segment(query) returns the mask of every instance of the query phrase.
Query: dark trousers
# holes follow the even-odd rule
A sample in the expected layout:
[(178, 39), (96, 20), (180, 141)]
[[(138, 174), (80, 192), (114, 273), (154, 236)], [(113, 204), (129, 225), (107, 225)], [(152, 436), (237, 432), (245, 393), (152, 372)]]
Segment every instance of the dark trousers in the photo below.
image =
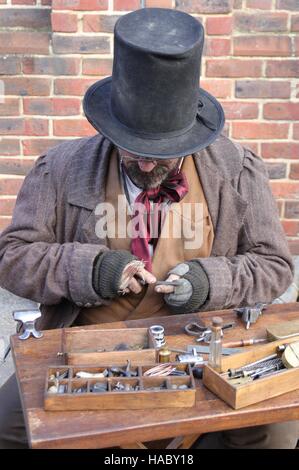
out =
[[(292, 422), (279, 423), (214, 433), (205, 434), (199, 440), (194, 447), (199, 448), (222, 449), (234, 448), (253, 449), (295, 449), (299, 435), (299, 421), (290, 421)], [(28, 448), (25, 426), (15, 374), (0, 388), (0, 449), (15, 449)]]

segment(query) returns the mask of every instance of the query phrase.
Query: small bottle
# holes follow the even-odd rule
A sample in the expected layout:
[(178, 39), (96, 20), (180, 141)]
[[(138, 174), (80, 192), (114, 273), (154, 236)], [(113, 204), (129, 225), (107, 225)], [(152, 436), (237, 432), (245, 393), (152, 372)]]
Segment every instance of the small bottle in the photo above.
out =
[(222, 327), (223, 321), (221, 317), (212, 317), (212, 324), (211, 331), (212, 331), (210, 344), (209, 349), (209, 354), (208, 365), (217, 371), (221, 371), (221, 365), (222, 343)]

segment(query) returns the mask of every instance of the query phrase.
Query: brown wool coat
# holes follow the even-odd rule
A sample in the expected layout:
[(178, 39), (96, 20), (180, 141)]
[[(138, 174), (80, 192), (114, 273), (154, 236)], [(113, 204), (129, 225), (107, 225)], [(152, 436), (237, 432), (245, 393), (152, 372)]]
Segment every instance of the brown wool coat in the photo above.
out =
[[(0, 285), (17, 295), (32, 299), (42, 304), (42, 328), (52, 328), (72, 325), (82, 307), (100, 306), (108, 303), (97, 295), (92, 286), (92, 270), (94, 258), (102, 251), (108, 249), (106, 240), (97, 238), (94, 230), (95, 224), (94, 210), (97, 204), (105, 201), (105, 182), (110, 154), (114, 145), (99, 134), (94, 137), (69, 141), (50, 150), (38, 159), (34, 167), (27, 176), (19, 193), (11, 225), (0, 236)], [(210, 284), (209, 298), (203, 310), (214, 310), (254, 303), (258, 301), (269, 302), (284, 291), (292, 280), (292, 262), (268, 182), (267, 173), (261, 158), (221, 134), (214, 143), (193, 156), (208, 206), (214, 229), (214, 239), (211, 256), (199, 260), (208, 276)]]

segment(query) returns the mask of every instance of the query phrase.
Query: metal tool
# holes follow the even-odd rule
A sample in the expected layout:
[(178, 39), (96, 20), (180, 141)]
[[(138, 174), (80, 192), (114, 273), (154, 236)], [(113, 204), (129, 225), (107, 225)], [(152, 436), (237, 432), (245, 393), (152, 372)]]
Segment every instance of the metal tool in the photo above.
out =
[(13, 312), (13, 317), (15, 321), (19, 322), (21, 326), (19, 331), (24, 331), (20, 336), (19, 334), (19, 339), (24, 340), (28, 339), (31, 335), (36, 338), (41, 338), (44, 334), (41, 332), (36, 330), (35, 325), (37, 319), (41, 317), (41, 311), (37, 310), (22, 310)]
[[(209, 354), (209, 346), (199, 345), (188, 345), (187, 348), (187, 353), (192, 352), (192, 349), (195, 348), (197, 353), (205, 354)], [(231, 355), (243, 351), (239, 348), (222, 348), (222, 355)]]
[(177, 360), (182, 363), (196, 364), (203, 363), (204, 361), (203, 357), (198, 355), (197, 354), (196, 347), (193, 347), (192, 351), (186, 354), (183, 354), (177, 355)]
[(259, 317), (266, 308), (267, 304), (262, 303), (258, 303), (254, 306), (247, 306), (234, 309), (234, 310), (238, 315), (242, 317), (242, 321), (246, 323), (246, 329), (250, 329), (249, 328), (251, 324), (256, 322)]
[[(211, 338), (212, 331), (211, 331), (210, 327), (204, 326), (194, 322), (187, 324), (184, 329), (187, 334), (192, 336), (196, 336), (197, 337), (196, 341), (199, 342), (204, 342), (209, 343)], [(229, 322), (231, 323), (227, 323), (222, 326), (222, 330), (227, 329), (233, 328), (235, 326), (235, 322)], [(222, 332), (222, 337), (223, 335), (223, 330)]]

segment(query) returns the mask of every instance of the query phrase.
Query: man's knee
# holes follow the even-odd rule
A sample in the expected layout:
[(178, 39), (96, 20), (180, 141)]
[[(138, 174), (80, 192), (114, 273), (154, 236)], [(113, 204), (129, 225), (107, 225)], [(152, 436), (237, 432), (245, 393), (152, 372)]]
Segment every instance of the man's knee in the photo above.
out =
[(17, 384), (15, 374), (0, 388), (0, 449), (19, 448), (27, 448), (28, 446), (24, 420)]

